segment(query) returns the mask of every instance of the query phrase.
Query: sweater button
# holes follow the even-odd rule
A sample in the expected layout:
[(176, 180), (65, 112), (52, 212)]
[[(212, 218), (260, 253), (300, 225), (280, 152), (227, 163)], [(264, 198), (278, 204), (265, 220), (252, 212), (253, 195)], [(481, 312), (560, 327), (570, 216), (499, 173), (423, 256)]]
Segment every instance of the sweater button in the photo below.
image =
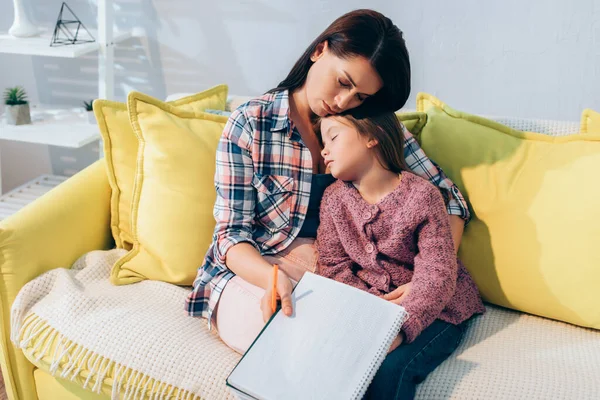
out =
[(368, 243), (365, 247), (366, 252), (368, 253), (372, 253), (375, 249), (374, 245), (372, 243)]
[(369, 220), (372, 216), (371, 212), (367, 211), (363, 214), (363, 218), (366, 220)]

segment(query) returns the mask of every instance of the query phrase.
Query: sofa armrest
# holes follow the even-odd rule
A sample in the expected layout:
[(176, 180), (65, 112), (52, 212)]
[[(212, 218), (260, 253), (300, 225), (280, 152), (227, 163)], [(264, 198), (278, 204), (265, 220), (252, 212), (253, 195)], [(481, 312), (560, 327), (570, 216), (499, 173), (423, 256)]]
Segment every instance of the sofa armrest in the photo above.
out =
[(100, 160), (61, 184), (12, 216), (0, 222), (0, 312), (2, 327), (0, 331), (0, 358), (8, 396), (12, 399), (33, 399), (37, 398), (33, 375), (34, 366), (28, 362), (21, 352), (14, 347), (10, 341), (10, 312), (12, 304), (19, 290), (28, 282), (46, 271), (61, 267), (69, 268), (81, 255), (93, 250), (110, 248), (113, 244), (110, 228), (110, 201), (111, 191), (108, 181), (104, 159)]

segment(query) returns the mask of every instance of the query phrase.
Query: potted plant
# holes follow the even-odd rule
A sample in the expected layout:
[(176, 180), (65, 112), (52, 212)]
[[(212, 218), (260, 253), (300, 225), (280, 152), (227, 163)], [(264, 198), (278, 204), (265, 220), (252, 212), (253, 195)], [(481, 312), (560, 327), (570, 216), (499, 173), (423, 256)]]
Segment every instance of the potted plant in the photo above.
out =
[(84, 110), (85, 108), (88, 118), (88, 122), (92, 124), (97, 124), (96, 119), (93, 110), (93, 101), (95, 100), (91, 99), (93, 100), (83, 102)]
[(6, 107), (6, 123), (10, 125), (16, 125), (31, 124), (30, 108), (27, 99), (27, 95), (25, 91), (22, 87), (16, 87), (12, 88), (7, 88), (4, 93), (4, 100)]

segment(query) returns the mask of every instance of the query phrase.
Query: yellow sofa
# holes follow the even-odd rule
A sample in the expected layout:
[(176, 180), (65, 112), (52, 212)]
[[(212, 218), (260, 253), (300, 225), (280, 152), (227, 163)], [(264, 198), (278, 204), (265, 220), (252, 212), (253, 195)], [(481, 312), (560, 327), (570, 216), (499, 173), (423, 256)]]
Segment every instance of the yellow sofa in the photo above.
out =
[[(419, 386), (416, 399), (441, 399), (484, 398), (489, 399), (522, 398), (592, 399), (600, 390), (597, 377), (600, 372), (600, 332), (489, 305), (487, 314), (474, 321), (458, 350)], [(93, 250), (111, 249), (114, 245), (110, 228), (110, 190), (104, 161), (100, 160), (6, 220), (0, 221), (0, 294), (2, 319), (0, 361), (9, 399), (21, 400), (48, 399), (110, 399), (110, 388), (103, 387), (100, 394), (83, 388), (77, 379), (73, 382), (54, 377), (44, 369), (35, 367), (10, 341), (10, 310), (17, 293), (25, 284), (41, 274), (56, 268), (69, 267), (82, 255)], [(229, 398), (224, 387), (225, 376), (238, 358), (232, 356), (225, 367), (212, 376), (210, 384), (223, 385), (220, 395), (206, 398)], [(225, 346), (217, 341), (212, 346)]]
[(70, 382), (56, 379), (43, 371), (35, 368), (25, 357), (20, 350), (15, 349), (10, 341), (10, 308), (17, 294), (25, 284), (39, 275), (54, 268), (71, 266), (82, 254), (97, 249), (110, 249), (113, 245), (110, 227), (110, 198), (111, 192), (107, 177), (105, 162), (100, 160), (20, 211), (0, 223), (0, 292), (2, 320), (0, 360), (7, 393), (10, 399), (75, 399), (82, 398), (95, 399), (101, 397)]

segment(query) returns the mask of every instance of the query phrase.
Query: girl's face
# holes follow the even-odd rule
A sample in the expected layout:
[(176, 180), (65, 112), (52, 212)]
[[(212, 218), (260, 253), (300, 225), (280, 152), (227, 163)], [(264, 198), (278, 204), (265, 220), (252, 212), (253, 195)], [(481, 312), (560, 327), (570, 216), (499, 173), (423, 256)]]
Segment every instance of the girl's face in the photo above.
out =
[(305, 87), (308, 103), (313, 113), (321, 117), (340, 113), (358, 106), (363, 103), (366, 98), (375, 94), (382, 88), (383, 83), (379, 75), (367, 59), (360, 56), (355, 56), (348, 59), (339, 58), (329, 50), (326, 41), (317, 48), (311, 59), (314, 63), (311, 67), (306, 78)]
[(345, 181), (357, 181), (362, 175), (372, 164), (376, 160), (372, 149), (377, 143), (374, 139), (370, 139), (360, 135), (354, 126), (344, 118), (339, 116), (324, 118), (321, 121), (321, 132), (323, 143), (323, 149), (321, 154), (332, 175), (336, 178)]

